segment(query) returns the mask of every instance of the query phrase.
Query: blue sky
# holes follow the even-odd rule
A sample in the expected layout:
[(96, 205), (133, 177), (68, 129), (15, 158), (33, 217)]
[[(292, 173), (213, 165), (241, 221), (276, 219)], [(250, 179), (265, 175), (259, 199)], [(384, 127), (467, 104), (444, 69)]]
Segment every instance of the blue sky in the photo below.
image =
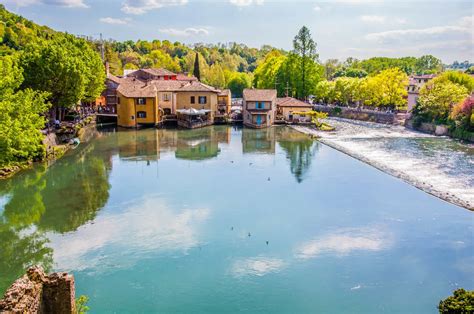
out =
[(118, 40), (157, 39), (195, 43), (240, 42), (252, 47), (259, 47), (266, 44), (289, 50), (294, 36), (302, 25), (308, 26), (318, 45), (321, 60), (332, 58), (344, 59), (348, 57), (365, 58), (376, 56), (400, 57), (433, 54), (447, 63), (466, 60), (474, 61), (473, 2), (465, 0), (428, 1), (424, 0), (406, 1), (370, 0), (284, 1), (256, 0), (119, 0), (0, 0), (8, 9), (40, 24), (48, 25), (54, 29), (77, 34), (97, 37), (100, 32), (106, 37)]

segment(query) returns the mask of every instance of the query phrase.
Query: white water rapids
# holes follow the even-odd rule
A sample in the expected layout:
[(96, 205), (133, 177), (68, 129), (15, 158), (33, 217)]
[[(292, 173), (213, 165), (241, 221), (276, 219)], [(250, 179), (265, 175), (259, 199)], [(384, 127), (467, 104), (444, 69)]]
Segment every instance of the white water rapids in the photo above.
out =
[(321, 142), (374, 166), (403, 180), (429, 193), (437, 196), (445, 200), (470, 209), (474, 209), (474, 145), (464, 143), (444, 137), (437, 137), (409, 130), (401, 126), (386, 125), (367, 122), (335, 118), (330, 118), (326, 121), (337, 129), (333, 132), (322, 132), (302, 126), (294, 127), (299, 131), (319, 136)]

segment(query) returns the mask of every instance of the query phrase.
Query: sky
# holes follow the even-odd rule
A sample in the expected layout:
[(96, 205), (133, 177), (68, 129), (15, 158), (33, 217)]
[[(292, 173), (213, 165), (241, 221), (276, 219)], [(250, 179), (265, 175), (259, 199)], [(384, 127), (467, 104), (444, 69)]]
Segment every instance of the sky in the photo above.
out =
[(119, 40), (150, 40), (157, 39), (183, 42), (188, 44), (199, 43), (218, 43), (239, 42), (257, 48), (267, 44), (287, 50), (291, 50), (293, 37), (303, 25), (307, 26), (317, 44), (317, 49), (322, 61), (332, 58), (343, 60), (348, 57), (363, 59), (376, 56), (398, 57), (431, 54), (448, 63), (467, 60), (474, 62), (474, 27), (473, 23), (474, 1), (462, 0), (439, 0), (435, 1), (421, 0), (406, 1), (374, 0), (330, 0), (320, 1), (296, 0), (115, 0), (0, 0), (10, 10), (39, 24), (46, 25), (54, 29), (80, 35), (98, 37), (101, 32), (105, 38)]

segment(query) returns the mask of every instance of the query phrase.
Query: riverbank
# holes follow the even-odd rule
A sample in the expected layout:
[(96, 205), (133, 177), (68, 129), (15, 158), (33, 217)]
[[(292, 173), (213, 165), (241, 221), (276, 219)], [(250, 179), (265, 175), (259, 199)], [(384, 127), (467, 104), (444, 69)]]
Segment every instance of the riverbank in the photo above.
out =
[(69, 134), (63, 133), (59, 134), (51, 133), (46, 134), (43, 140), (46, 152), (45, 158), (40, 161), (28, 161), (13, 163), (0, 169), (0, 180), (11, 178), (20, 171), (31, 168), (36, 163), (43, 163), (49, 166), (59, 159), (71, 149), (75, 147), (75, 144), (69, 144), (68, 141), (74, 138), (79, 138), (80, 142), (83, 143), (90, 141), (95, 133), (96, 127), (95, 119), (91, 118), (92, 119), (86, 119), (79, 124), (73, 127), (73, 132)]
[[(472, 178), (463, 179), (448, 175), (450, 169), (444, 169), (444, 164), (432, 165), (423, 165), (423, 160), (415, 160), (419, 157), (415, 153), (411, 156), (403, 156), (403, 151), (394, 151), (393, 149), (400, 149), (401, 144), (394, 141), (413, 141), (418, 139), (427, 140), (435, 139), (447, 141), (452, 141), (446, 138), (440, 138), (391, 126), (378, 126), (374, 125), (375, 131), (370, 128), (369, 122), (362, 123), (341, 119), (331, 120), (329, 124), (336, 124), (336, 131), (330, 134), (306, 127), (300, 126), (291, 126), (296, 130), (303, 133), (318, 137), (320, 142), (402, 180), (423, 191), (451, 203), (474, 211), (473, 193), (468, 193), (470, 185), (459, 182), (464, 181), (469, 182)], [(350, 133), (346, 130), (340, 130), (345, 127), (341, 123), (349, 124), (360, 133)], [(380, 146), (372, 144), (378, 140), (387, 142), (387, 138), (391, 142), (382, 144), (391, 148), (383, 150)], [(474, 148), (466, 146), (470, 153), (474, 153)], [(450, 158), (449, 153), (444, 152), (445, 158)]]

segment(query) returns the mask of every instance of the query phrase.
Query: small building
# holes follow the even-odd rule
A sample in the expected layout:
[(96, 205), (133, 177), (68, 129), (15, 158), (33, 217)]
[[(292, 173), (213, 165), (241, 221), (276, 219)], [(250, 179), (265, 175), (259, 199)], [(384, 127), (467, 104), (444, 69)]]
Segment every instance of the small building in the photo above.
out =
[(277, 98), (276, 102), (277, 108), (277, 118), (280, 118), (287, 122), (307, 122), (312, 119), (306, 116), (302, 115), (294, 114), (294, 112), (308, 112), (313, 110), (313, 106), (310, 104), (299, 100), (292, 97), (285, 97), (283, 98)]
[(276, 114), (276, 105), (277, 91), (274, 89), (255, 89), (244, 89), (243, 94), (243, 121), (244, 125), (255, 128), (263, 128), (272, 126), (274, 122)]
[(218, 113), (221, 115), (227, 115), (231, 113), (232, 98), (230, 89), (224, 89), (219, 92), (218, 97)]
[(416, 75), (410, 76), (409, 80), (408, 91), (407, 102), (408, 100), (407, 108), (407, 112), (411, 112), (413, 108), (416, 104), (419, 96), (419, 92), (422, 86), (432, 79), (437, 76), (434, 74), (429, 74), (425, 75)]

